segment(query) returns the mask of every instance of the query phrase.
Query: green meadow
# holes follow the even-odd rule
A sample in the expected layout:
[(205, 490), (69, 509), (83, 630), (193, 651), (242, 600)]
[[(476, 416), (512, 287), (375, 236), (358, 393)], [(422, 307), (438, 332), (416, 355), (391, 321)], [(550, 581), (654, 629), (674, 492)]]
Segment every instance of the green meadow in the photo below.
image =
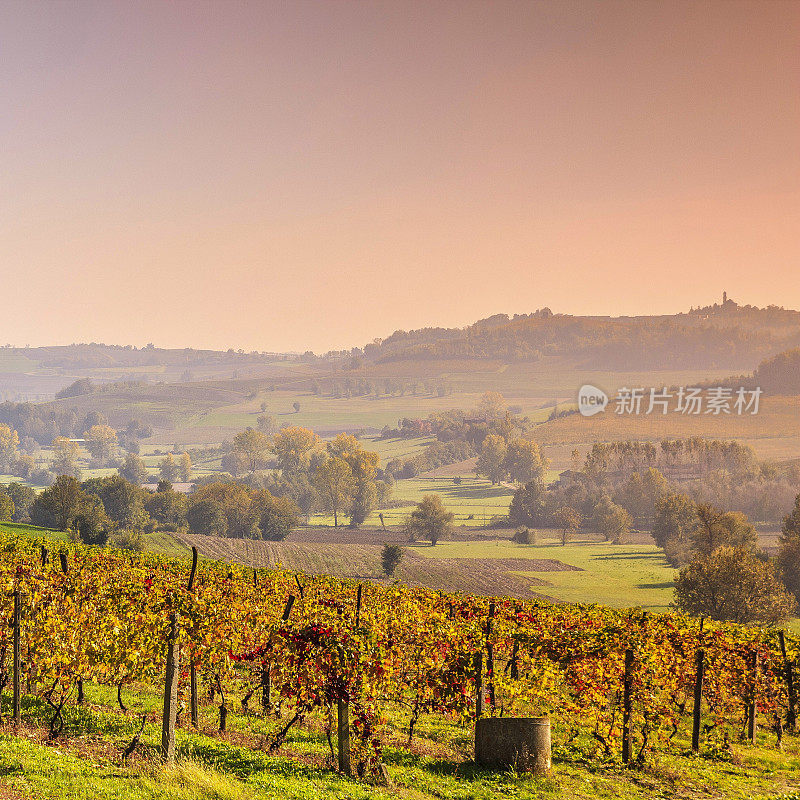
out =
[(553, 531), (537, 531), (540, 544), (530, 545), (517, 544), (505, 538), (491, 541), (442, 541), (435, 547), (418, 549), (418, 554), (433, 558), (554, 559), (579, 568), (579, 571), (527, 572), (520, 570), (520, 574), (545, 580), (549, 585), (536, 589), (544, 594), (569, 603), (593, 603), (620, 608), (640, 607), (657, 612), (667, 611), (672, 600), (674, 569), (667, 564), (660, 549), (653, 545), (640, 544), (618, 545), (578, 540), (563, 546), (556, 542)]

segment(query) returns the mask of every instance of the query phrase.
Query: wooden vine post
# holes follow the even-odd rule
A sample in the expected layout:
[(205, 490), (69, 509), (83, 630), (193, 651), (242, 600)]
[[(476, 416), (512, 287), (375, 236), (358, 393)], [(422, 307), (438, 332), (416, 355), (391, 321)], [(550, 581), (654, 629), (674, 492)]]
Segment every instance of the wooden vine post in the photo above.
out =
[(338, 752), (338, 767), (340, 772), (347, 775), (351, 775), (350, 744), (349, 711), (349, 704), (346, 700), (339, 699), (337, 702), (337, 730)]
[(474, 671), (476, 699), (475, 713), (476, 721), (482, 717), (484, 713), (484, 703), (485, 699), (484, 695), (483, 674), (483, 653), (479, 649), (474, 656)]
[[(263, 713), (267, 713), (272, 708), (271, 699), (271, 679), (270, 666), (268, 661), (263, 659), (261, 669), (261, 690), (262, 694), (261, 701)], [(290, 595), (287, 599), (282, 615), (282, 622), (287, 622), (291, 613), (295, 600), (295, 595)]]
[(21, 619), (21, 595), (18, 589), (13, 592), (13, 671), (12, 677), (13, 681), (13, 721), (15, 726), (19, 725), (21, 721), (21, 694), (20, 690), (21, 670), (20, 635)]
[(787, 721), (787, 727), (792, 732), (796, 732), (797, 723), (796, 718), (796, 695), (795, 690), (792, 664), (787, 655), (784, 631), (779, 631), (779, 639), (784, 665), (785, 676), (787, 685), (788, 702)]
[[(77, 703), (82, 704), (85, 700), (85, 696), (83, 678), (78, 676), (77, 683)], [(59, 559), (62, 572), (66, 576), (69, 572), (68, 555), (63, 551), (59, 553)], [(44, 567), (46, 558), (46, 551), (43, 550), (42, 559)]]
[[(338, 767), (340, 772), (347, 775), (352, 775), (350, 745), (349, 701), (339, 697), (337, 701), (337, 745)], [(363, 591), (363, 585), (359, 584), (357, 591), (356, 610), (354, 624), (355, 629), (359, 628)]]
[(705, 663), (705, 655), (703, 649), (698, 649), (696, 656), (696, 677), (694, 689), (694, 698), (692, 728), (692, 753), (699, 753), (701, 714), (701, 708), (703, 688)]
[(495, 689), (493, 677), (494, 677), (494, 660), (493, 645), (491, 641), (491, 637), (493, 632), (493, 624), (496, 608), (494, 602), (490, 602), (488, 617), (486, 625), (486, 633), (487, 641), (486, 668), (488, 687), (489, 704), (493, 713), (495, 709)]
[[(190, 712), (191, 724), (196, 730), (199, 725), (199, 713), (198, 690), (196, 666), (194, 658), (190, 658)], [(192, 566), (187, 587), (190, 592), (193, 590), (197, 567), (198, 557), (198, 552), (196, 547), (192, 545)]]
[(178, 623), (177, 612), (173, 610), (170, 614), (167, 642), (166, 665), (162, 726), (162, 734), (161, 755), (164, 762), (170, 763), (175, 761), (175, 729), (177, 710), (177, 702), (179, 667)]
[(757, 726), (756, 725), (756, 713), (757, 681), (759, 661), (758, 651), (754, 651), (750, 656), (751, 677), (752, 683), (747, 705), (747, 738), (753, 743), (755, 743)]
[(633, 650), (630, 647), (625, 650), (624, 672), (623, 689), (623, 711), (622, 734), (622, 758), (624, 763), (630, 763), (632, 754), (631, 739), (632, 686), (632, 678), (634, 658)]

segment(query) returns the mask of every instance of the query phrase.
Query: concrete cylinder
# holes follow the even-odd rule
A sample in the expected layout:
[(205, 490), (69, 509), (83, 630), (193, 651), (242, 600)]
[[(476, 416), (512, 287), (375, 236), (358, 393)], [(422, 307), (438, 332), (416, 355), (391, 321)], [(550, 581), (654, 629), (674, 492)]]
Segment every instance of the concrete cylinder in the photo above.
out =
[(546, 775), (551, 768), (551, 733), (549, 717), (530, 718), (508, 717), (487, 717), (477, 719), (475, 733), (475, 760), (481, 766), (492, 769), (504, 769), (513, 768), (519, 772), (530, 772), (536, 775)]

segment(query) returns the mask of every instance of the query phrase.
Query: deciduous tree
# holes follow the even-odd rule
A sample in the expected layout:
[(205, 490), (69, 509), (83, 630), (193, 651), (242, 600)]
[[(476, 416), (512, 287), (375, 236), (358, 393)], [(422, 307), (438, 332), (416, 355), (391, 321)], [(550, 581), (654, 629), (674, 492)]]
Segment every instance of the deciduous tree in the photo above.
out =
[(66, 475), (74, 477), (76, 480), (80, 480), (81, 472), (78, 463), (79, 446), (75, 442), (70, 440), (65, 437), (58, 437), (52, 442), (53, 458), (51, 466), (51, 471), (57, 475)]
[(338, 528), (338, 515), (349, 506), (356, 488), (356, 483), (350, 465), (342, 458), (332, 455), (316, 468), (313, 477), (314, 484), (319, 494), (324, 510), (334, 515), (334, 526)]
[(489, 478), (493, 485), (499, 483), (505, 475), (505, 461), (507, 453), (507, 447), (504, 437), (494, 434), (490, 434), (484, 439), (476, 465), (476, 472)]
[(265, 467), (272, 447), (272, 442), (266, 434), (252, 428), (248, 428), (235, 436), (233, 442), (233, 452), (241, 455), (249, 472), (254, 472)]
[(679, 572), (675, 589), (675, 604), (681, 610), (696, 616), (705, 616), (718, 621), (729, 621), (743, 624), (758, 623), (774, 625), (783, 622), (795, 609), (795, 599), (778, 580), (773, 563), (754, 555), (750, 547), (741, 545), (736, 547), (720, 546), (708, 553), (697, 557)]
[(117, 435), (113, 428), (105, 424), (95, 424), (83, 433), (86, 448), (96, 461), (103, 464), (109, 460), (117, 443)]
[(454, 518), (454, 514), (446, 510), (439, 494), (427, 494), (411, 513), (409, 519), (407, 528), (412, 540), (427, 539), (433, 546), (449, 532)]
[(273, 450), (276, 455), (279, 466), (284, 472), (291, 473), (307, 470), (312, 450), (319, 445), (319, 438), (313, 431), (297, 426), (290, 426), (283, 429), (276, 434), (273, 441)]
[(554, 520), (561, 532), (561, 542), (563, 547), (567, 544), (569, 535), (575, 533), (580, 527), (582, 522), (582, 518), (579, 512), (575, 509), (569, 506), (561, 506), (553, 514)]
[(608, 495), (603, 494), (595, 507), (594, 516), (594, 524), (597, 530), (604, 536), (605, 540), (619, 545), (631, 529), (632, 521), (630, 514), (621, 506), (613, 502)]
[(519, 438), (511, 442), (508, 446), (504, 461), (504, 471), (514, 482), (525, 483), (536, 480), (544, 480), (545, 471), (550, 461), (543, 456), (539, 446), (534, 440)]
[(147, 469), (144, 462), (140, 456), (134, 453), (129, 452), (126, 456), (122, 467), (118, 468), (119, 475), (129, 482), (138, 486), (147, 480)]

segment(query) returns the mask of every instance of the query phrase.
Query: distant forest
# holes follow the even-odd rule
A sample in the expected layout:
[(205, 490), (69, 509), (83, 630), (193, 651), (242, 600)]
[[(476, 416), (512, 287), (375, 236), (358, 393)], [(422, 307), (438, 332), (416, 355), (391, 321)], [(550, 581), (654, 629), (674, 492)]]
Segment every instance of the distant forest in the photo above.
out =
[(365, 346), (362, 352), (368, 361), (379, 363), (410, 360), (496, 359), (506, 361), (537, 361), (554, 357), (578, 368), (627, 370), (733, 368), (753, 369), (764, 358), (800, 345), (800, 312), (773, 306), (761, 309), (727, 300), (723, 303), (693, 310), (682, 314), (658, 317), (580, 317), (556, 314), (545, 308), (528, 315), (496, 315), (461, 329), (429, 328), (412, 331), (399, 331)]

